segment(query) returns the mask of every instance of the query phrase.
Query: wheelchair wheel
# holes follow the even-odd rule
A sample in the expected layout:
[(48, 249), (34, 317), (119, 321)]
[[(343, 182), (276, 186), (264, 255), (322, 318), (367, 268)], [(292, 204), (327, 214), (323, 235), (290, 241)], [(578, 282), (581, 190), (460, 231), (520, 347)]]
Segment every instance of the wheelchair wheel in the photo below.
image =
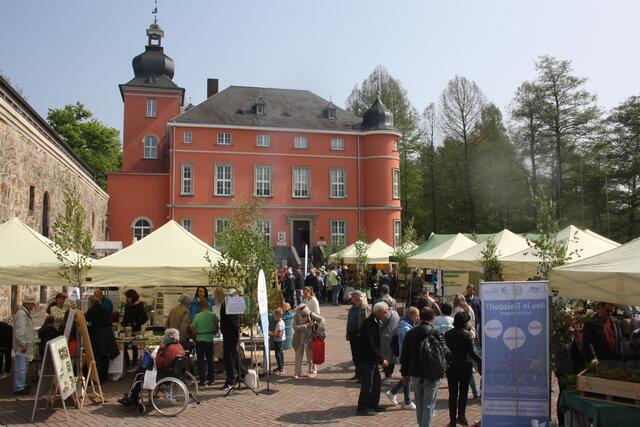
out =
[(146, 412), (146, 408), (144, 404), (142, 403), (138, 403), (137, 408), (138, 415), (143, 416), (144, 416)]
[(172, 377), (167, 377), (158, 381), (155, 387), (151, 393), (151, 402), (154, 409), (164, 416), (176, 416), (183, 412), (189, 402), (189, 392), (183, 382), (176, 378)]
[(184, 376), (183, 381), (191, 395), (195, 397), (198, 395), (198, 381), (196, 378), (192, 373), (188, 371), (184, 371), (183, 376)]

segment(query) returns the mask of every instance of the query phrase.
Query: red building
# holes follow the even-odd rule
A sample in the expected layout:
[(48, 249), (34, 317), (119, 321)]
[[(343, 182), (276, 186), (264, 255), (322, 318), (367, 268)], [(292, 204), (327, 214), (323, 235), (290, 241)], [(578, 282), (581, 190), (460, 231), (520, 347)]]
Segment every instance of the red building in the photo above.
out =
[(360, 228), (366, 229), (370, 241), (379, 238), (392, 245), (399, 239), (400, 221), (398, 132), (393, 125), (393, 118), (378, 98), (361, 119), (308, 91), (237, 86), (231, 86), (219, 92), (217, 79), (207, 80), (207, 99), (199, 105), (183, 107), (185, 91), (173, 82), (174, 62), (163, 51), (161, 44), (163, 33), (158, 24), (152, 24), (147, 31), (149, 41), (144, 52), (133, 59), (134, 79), (119, 86), (124, 103), (123, 171), (108, 175), (110, 239), (122, 241), (125, 246), (144, 236), (170, 219), (174, 219), (206, 242), (214, 242), (216, 233), (224, 226), (235, 204), (252, 196), (264, 198), (264, 220), (259, 224), (275, 248), (278, 260), (289, 259), (292, 245), (300, 251), (307, 242), (312, 246), (323, 240), (330, 244), (353, 243)]

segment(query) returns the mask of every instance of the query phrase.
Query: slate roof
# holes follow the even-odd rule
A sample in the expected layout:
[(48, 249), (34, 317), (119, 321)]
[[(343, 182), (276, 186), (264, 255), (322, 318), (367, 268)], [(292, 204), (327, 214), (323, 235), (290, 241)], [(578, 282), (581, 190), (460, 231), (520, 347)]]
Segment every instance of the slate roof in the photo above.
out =
[[(307, 90), (282, 89), (239, 86), (231, 86), (210, 97), (199, 105), (191, 108), (175, 118), (173, 122), (182, 123), (291, 128), (304, 129), (346, 131), (359, 129), (361, 124), (362, 120), (345, 110), (336, 107), (336, 119), (329, 119), (327, 109), (330, 102)], [(264, 115), (255, 115), (255, 105), (260, 95), (265, 102)]]

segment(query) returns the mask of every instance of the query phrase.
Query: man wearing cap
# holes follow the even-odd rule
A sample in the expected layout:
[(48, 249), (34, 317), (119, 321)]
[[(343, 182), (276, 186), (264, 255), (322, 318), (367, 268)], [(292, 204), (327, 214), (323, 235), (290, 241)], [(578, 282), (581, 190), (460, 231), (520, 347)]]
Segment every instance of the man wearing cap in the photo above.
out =
[(26, 383), (27, 370), (29, 362), (32, 358), (35, 335), (31, 315), (36, 305), (36, 301), (35, 296), (29, 295), (23, 297), (22, 305), (15, 315), (13, 337), (13, 348), (15, 352), (15, 356), (13, 366), (13, 393), (23, 395), (30, 393), (30, 388)]
[(371, 309), (368, 304), (366, 295), (360, 291), (356, 290), (351, 293), (351, 298), (352, 306), (348, 312), (346, 338), (349, 342), (353, 361), (356, 370), (355, 375), (350, 379), (354, 380), (359, 378), (360, 368), (359, 370), (358, 343), (362, 326), (366, 320), (371, 314)]

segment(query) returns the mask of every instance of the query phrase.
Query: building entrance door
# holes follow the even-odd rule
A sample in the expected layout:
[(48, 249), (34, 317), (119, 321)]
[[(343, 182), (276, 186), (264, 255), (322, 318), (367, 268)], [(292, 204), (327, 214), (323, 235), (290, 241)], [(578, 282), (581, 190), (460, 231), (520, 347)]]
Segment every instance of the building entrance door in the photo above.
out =
[(301, 260), (304, 262), (304, 253), (305, 245), (309, 245), (309, 252), (311, 249), (310, 242), (311, 232), (310, 234), (311, 225), (309, 220), (292, 220), (292, 237), (293, 245), (296, 249)]

